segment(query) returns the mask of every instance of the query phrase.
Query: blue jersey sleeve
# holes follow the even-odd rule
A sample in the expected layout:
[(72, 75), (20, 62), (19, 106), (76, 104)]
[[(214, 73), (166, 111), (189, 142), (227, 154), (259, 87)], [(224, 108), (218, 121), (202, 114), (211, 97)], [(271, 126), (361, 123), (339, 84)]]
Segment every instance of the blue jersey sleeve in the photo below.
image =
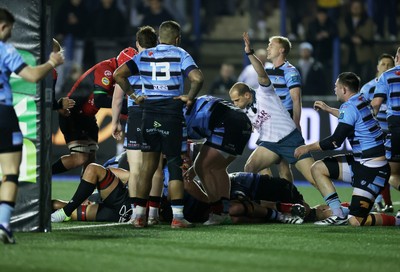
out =
[(348, 124), (349, 125), (354, 127), (357, 121), (357, 109), (355, 109), (351, 104), (343, 103), (339, 110), (339, 115), (338, 119), (340, 123)]
[(289, 90), (290, 89), (297, 87), (301, 87), (301, 77), (298, 71), (294, 67), (292, 68), (287, 70), (287, 71), (284, 76), (285, 78), (286, 84)]
[(13, 46), (9, 45), (7, 45), (6, 49), (6, 53), (4, 57), (4, 62), (10, 71), (15, 72), (17, 75), (26, 65), (21, 56), (18, 52)]
[(198, 68), (192, 57), (186, 52), (184, 50), (184, 53), (182, 57), (182, 69), (186, 77), (193, 69), (194, 69)]
[(374, 97), (378, 97), (387, 98), (387, 96), (389, 92), (389, 85), (387, 84), (386, 75), (384, 72), (379, 78), (377, 83), (376, 86), (374, 93)]

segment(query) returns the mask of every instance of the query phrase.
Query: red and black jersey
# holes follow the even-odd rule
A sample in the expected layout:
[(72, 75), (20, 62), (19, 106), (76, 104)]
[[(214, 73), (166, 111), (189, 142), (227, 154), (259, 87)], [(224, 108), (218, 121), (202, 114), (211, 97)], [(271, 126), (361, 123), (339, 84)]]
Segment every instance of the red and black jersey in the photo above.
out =
[(76, 104), (72, 110), (89, 116), (94, 116), (98, 112), (99, 108), (96, 107), (94, 101), (94, 95), (96, 92), (101, 93), (105, 93), (110, 96), (114, 95), (113, 94), (115, 82), (113, 78), (113, 73), (118, 67), (116, 58), (112, 58), (100, 62), (95, 65), (86, 71), (75, 83), (70, 91), (67, 96), (72, 99), (76, 100)]

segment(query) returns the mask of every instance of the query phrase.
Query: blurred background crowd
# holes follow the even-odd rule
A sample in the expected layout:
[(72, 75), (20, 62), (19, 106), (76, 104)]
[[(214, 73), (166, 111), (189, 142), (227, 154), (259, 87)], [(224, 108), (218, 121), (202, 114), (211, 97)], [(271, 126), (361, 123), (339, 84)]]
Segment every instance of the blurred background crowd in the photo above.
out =
[(376, 58), (383, 53), (394, 54), (398, 45), (398, 31), (399, 21), (396, 16), (400, 7), (400, 1), (395, 0), (222, 0), (92, 0), (62, 0), (57, 2), (55, 8), (55, 36), (62, 44), (65, 50), (66, 62), (60, 74), (57, 86), (57, 96), (65, 95), (79, 76), (90, 67), (100, 61), (115, 56), (123, 47), (134, 46), (135, 36), (138, 26), (147, 25), (157, 28), (161, 22), (170, 19), (178, 21), (182, 28), (182, 47), (192, 54), (205, 76), (203, 92), (226, 98), (227, 92), (238, 79), (248, 63), (243, 55), (242, 32), (247, 30), (252, 38), (255, 50), (259, 49), (259, 58), (265, 58), (263, 51), (267, 46), (269, 37), (273, 35), (287, 36), (292, 43), (293, 47), (288, 60), (298, 68), (302, 76), (303, 85), (302, 90), (305, 99), (309, 96), (333, 95), (333, 79), (342, 71), (352, 71), (360, 75), (363, 84), (373, 78), (376, 72)]

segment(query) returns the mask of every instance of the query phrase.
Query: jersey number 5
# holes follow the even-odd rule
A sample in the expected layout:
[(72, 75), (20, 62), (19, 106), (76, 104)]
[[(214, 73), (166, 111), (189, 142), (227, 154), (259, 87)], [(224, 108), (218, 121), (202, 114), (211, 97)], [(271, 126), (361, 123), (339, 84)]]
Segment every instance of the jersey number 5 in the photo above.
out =
[[(161, 62), (157, 63), (155, 62), (151, 62), (150, 64), (152, 68), (152, 80), (163, 81), (169, 80), (170, 78), (170, 63), (168, 62)], [(160, 69), (160, 71), (157, 76), (157, 67), (161, 68)]]

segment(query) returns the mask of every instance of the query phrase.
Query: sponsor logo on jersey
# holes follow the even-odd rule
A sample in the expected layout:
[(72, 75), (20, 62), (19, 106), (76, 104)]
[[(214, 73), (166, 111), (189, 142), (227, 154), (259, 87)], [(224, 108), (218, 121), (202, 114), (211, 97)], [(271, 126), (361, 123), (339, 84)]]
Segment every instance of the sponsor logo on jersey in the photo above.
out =
[(159, 122), (155, 121), (154, 121), (153, 125), (155, 129), (156, 128), (161, 127), (161, 124)]
[(112, 76), (112, 72), (108, 70), (105, 70), (104, 73), (105, 76), (110, 77)]
[(104, 85), (108, 86), (110, 83), (109, 79), (107, 77), (103, 77), (102, 80), (101, 80)]

